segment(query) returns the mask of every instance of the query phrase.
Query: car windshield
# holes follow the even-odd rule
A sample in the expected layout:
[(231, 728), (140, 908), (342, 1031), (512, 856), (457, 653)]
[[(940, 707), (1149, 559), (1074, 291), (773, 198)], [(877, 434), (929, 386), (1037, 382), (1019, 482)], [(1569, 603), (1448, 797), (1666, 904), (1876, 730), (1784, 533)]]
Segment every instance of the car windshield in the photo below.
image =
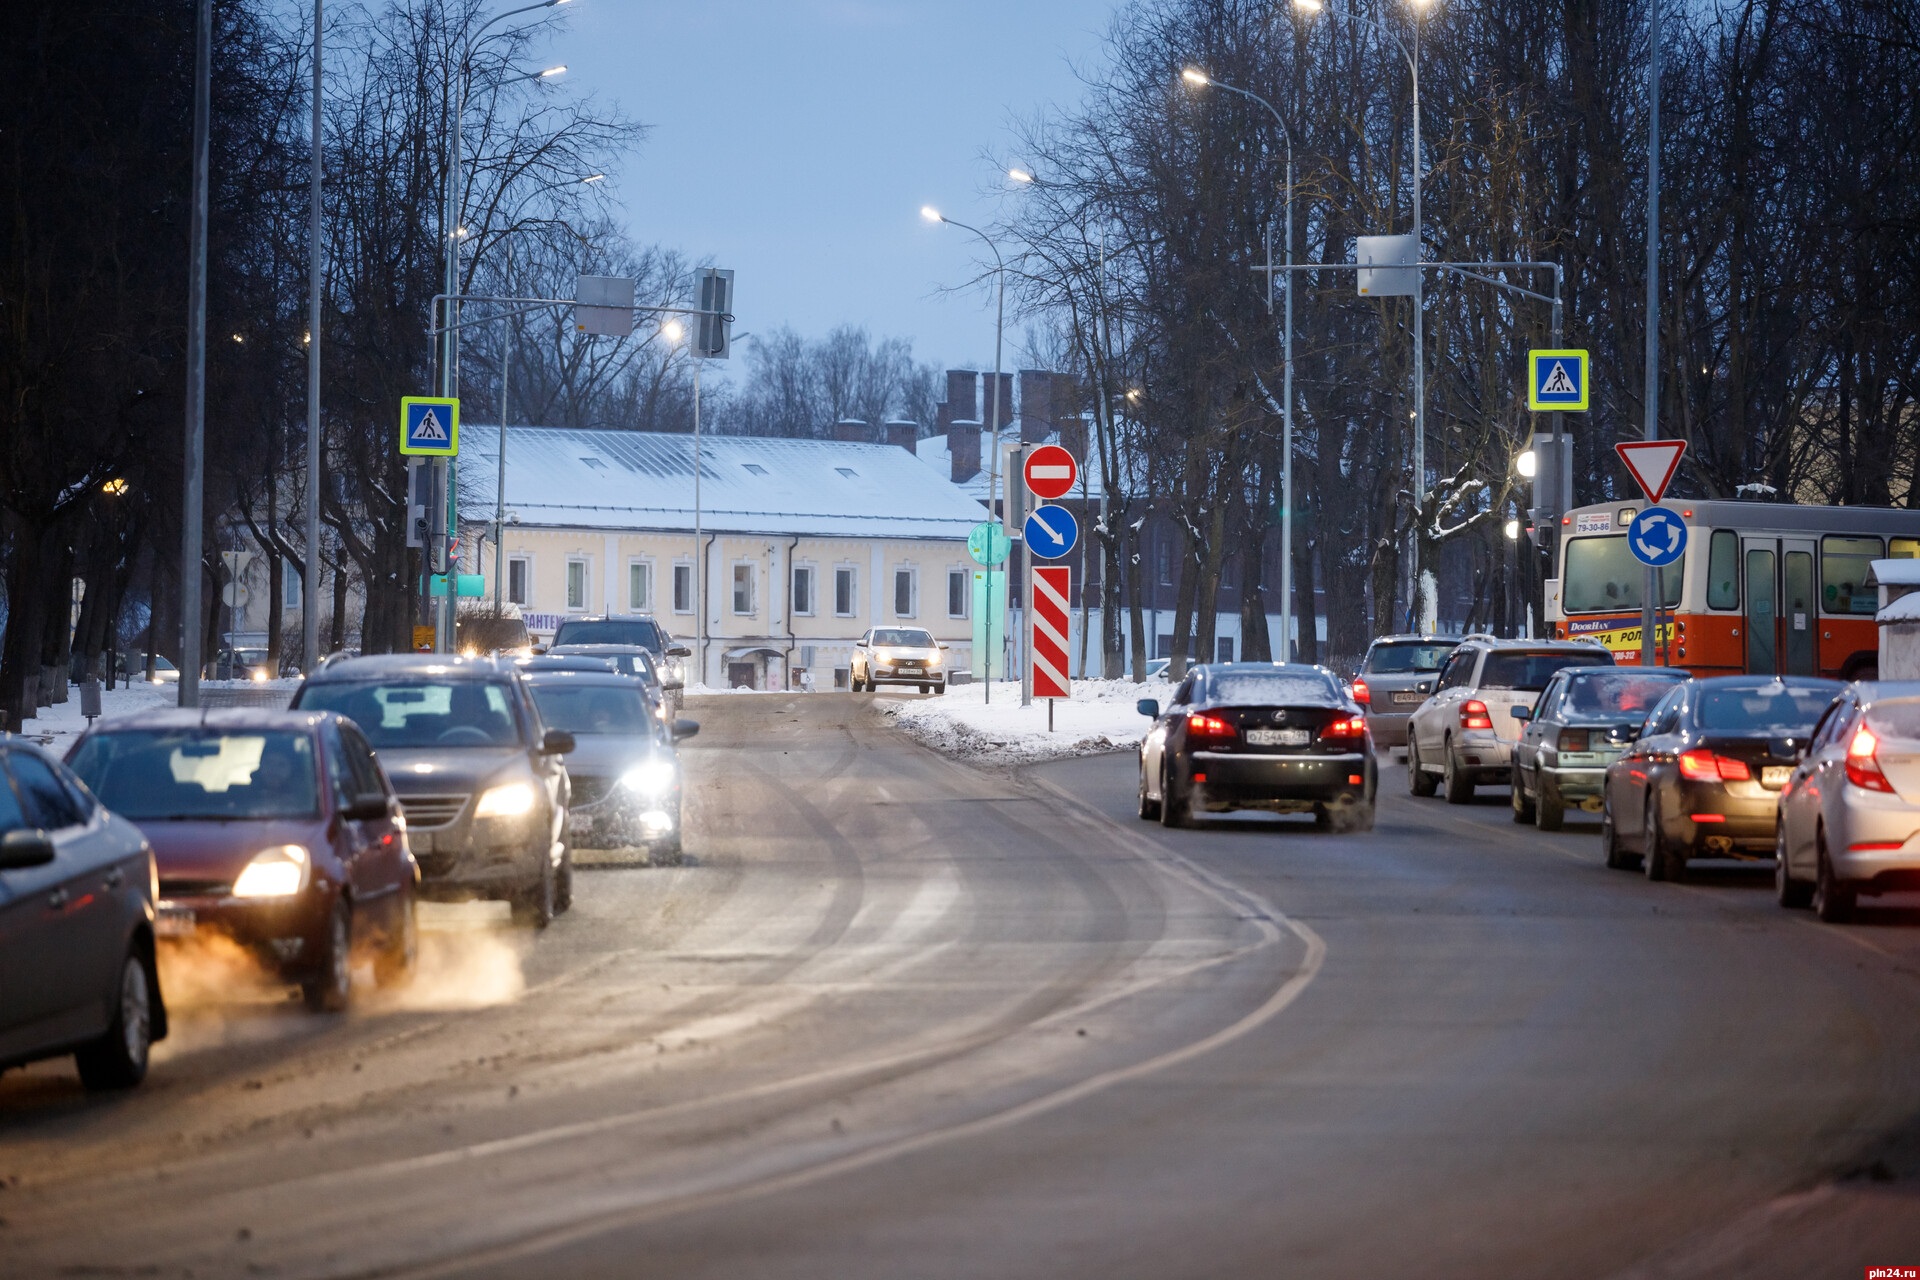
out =
[(1544, 689), (1555, 672), (1566, 667), (1612, 665), (1611, 653), (1597, 648), (1590, 651), (1571, 650), (1532, 652), (1491, 652), (1487, 655), (1478, 684), (1479, 688), (1536, 691)]
[(1730, 732), (1757, 731), (1809, 731), (1833, 700), (1840, 687), (1790, 687), (1775, 682), (1744, 688), (1708, 688), (1701, 691), (1694, 714), (1695, 723), (1704, 730)]
[(265, 665), (269, 659), (268, 651), (264, 649), (244, 649), (236, 651), (235, 660), (245, 665)]
[(1408, 643), (1377, 644), (1369, 651), (1365, 671), (1378, 674), (1429, 673), (1437, 671), (1454, 648), (1452, 644)]
[(930, 648), (935, 647), (935, 642), (928, 631), (912, 629), (879, 629), (874, 632), (872, 644), (876, 647), (911, 647)]
[(322, 681), (304, 686), (297, 703), (300, 710), (332, 710), (356, 721), (376, 750), (440, 747), (483, 747), (515, 745), (520, 736), (507, 685), (475, 680), (427, 680), (366, 681)]
[(1678, 683), (1683, 682), (1684, 677), (1662, 677), (1623, 672), (1577, 676), (1568, 681), (1561, 713), (1568, 716), (1589, 717), (1624, 715), (1641, 719)]
[(318, 815), (318, 787), (313, 741), (307, 734), (283, 731), (227, 731), (193, 728), (176, 730), (116, 730), (89, 735), (81, 744), (70, 767), (108, 808), (131, 820), (202, 819), (311, 819)]
[(533, 697), (546, 726), (581, 736), (655, 736), (657, 727), (645, 694), (636, 686), (612, 687), (605, 682), (581, 683), (556, 678), (537, 681), (532, 686)]
[(1284, 672), (1277, 671), (1272, 673), (1252, 672), (1233, 672), (1215, 675), (1209, 681), (1207, 688), (1209, 700), (1216, 703), (1239, 704), (1283, 705), (1305, 703), (1321, 704), (1339, 701), (1339, 690), (1330, 677), (1316, 673)]
[(659, 625), (651, 619), (616, 619), (612, 620), (570, 620), (561, 622), (554, 639), (553, 646), (590, 644), (640, 645), (657, 652), (664, 650), (664, 640)]

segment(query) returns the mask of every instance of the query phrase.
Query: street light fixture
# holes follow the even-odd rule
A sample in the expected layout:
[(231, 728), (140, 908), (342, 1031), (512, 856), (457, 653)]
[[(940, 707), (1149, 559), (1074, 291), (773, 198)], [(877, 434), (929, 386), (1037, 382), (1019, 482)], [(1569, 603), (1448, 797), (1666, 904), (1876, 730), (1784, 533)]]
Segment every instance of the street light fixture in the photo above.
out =
[(1515, 469), (1522, 478), (1532, 479), (1537, 473), (1537, 457), (1534, 451), (1530, 449), (1518, 455), (1515, 461)]
[(1034, 174), (1016, 167), (1008, 170), (1008, 177), (1014, 181), (1025, 184), (1032, 184), (1035, 180)]
[(535, 78), (544, 79), (565, 73), (568, 68), (563, 64), (540, 71)]

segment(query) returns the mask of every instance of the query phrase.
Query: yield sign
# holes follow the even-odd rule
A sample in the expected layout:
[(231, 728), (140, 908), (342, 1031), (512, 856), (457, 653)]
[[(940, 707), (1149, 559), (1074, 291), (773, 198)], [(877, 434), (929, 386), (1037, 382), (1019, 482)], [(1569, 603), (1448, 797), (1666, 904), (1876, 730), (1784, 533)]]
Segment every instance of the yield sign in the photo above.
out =
[(1685, 440), (1657, 440), (1615, 444), (1615, 449), (1633, 477), (1642, 489), (1650, 503), (1659, 502), (1675, 474), (1687, 447)]

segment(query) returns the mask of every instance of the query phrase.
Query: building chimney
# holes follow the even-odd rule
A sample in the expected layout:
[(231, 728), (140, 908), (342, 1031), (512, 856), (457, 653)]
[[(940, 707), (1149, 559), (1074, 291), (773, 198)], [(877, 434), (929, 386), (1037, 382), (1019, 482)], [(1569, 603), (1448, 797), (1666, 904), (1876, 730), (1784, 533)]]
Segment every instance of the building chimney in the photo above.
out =
[[(1088, 428), (1086, 420), (1080, 414), (1057, 420), (1058, 443), (1073, 455), (1083, 474), (1090, 464), (1088, 458)], [(1097, 485), (1089, 481), (1089, 490), (1098, 489)]]
[(867, 423), (863, 420), (846, 418), (837, 421), (834, 428), (834, 439), (843, 442), (868, 442), (870, 438)]
[(978, 374), (969, 370), (947, 370), (946, 375), (946, 398), (949, 421), (977, 420), (979, 415), (978, 390)]
[(1018, 374), (1020, 410), (1020, 438), (1023, 443), (1031, 444), (1043, 442), (1054, 428), (1051, 387), (1053, 374), (1038, 370), (1020, 370)]
[(911, 453), (915, 451), (918, 435), (918, 427), (916, 422), (903, 420), (884, 423), (885, 444), (902, 448)]
[(981, 472), (982, 424), (977, 420), (954, 420), (946, 433), (951, 457), (951, 481), (957, 484), (970, 481)]

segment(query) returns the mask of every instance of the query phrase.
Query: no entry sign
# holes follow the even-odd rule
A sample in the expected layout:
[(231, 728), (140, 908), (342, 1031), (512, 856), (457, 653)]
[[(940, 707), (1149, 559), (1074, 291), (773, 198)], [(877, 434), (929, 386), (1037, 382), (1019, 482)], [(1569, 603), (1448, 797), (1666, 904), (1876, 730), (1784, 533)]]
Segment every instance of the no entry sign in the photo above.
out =
[(1069, 568), (1036, 566), (1032, 571), (1033, 619), (1033, 697), (1062, 698), (1070, 696), (1068, 653), (1069, 614)]
[(1056, 445), (1046, 445), (1030, 452), (1024, 465), (1024, 479), (1028, 490), (1043, 500), (1056, 499), (1068, 494), (1077, 479), (1077, 465), (1070, 451)]

